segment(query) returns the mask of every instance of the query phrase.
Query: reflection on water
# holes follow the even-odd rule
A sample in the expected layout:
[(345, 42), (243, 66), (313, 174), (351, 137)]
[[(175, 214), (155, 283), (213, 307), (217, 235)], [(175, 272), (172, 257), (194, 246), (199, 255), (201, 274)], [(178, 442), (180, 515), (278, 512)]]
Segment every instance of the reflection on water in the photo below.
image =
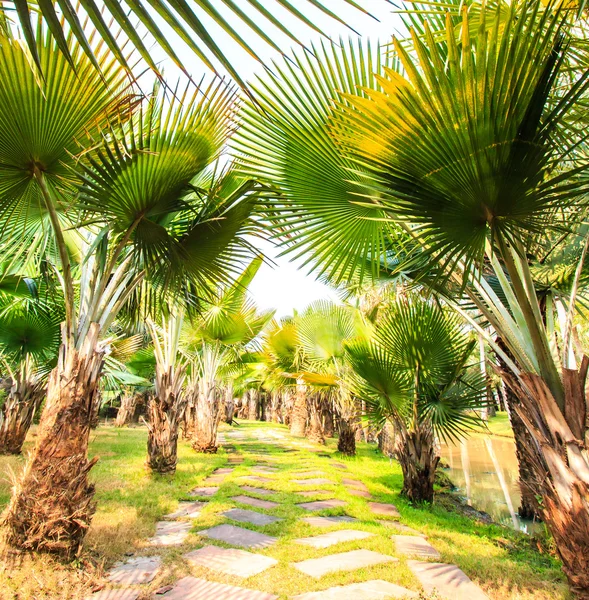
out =
[(518, 466), (514, 442), (510, 439), (479, 435), (469, 438), (457, 445), (442, 445), (442, 458), (451, 467), (446, 473), (459, 490), (460, 494), (465, 497), (468, 503), (477, 509), (488, 513), (495, 521), (529, 533), (533, 532), (536, 524), (520, 519), (516, 513), (520, 503), (520, 493), (518, 479)]

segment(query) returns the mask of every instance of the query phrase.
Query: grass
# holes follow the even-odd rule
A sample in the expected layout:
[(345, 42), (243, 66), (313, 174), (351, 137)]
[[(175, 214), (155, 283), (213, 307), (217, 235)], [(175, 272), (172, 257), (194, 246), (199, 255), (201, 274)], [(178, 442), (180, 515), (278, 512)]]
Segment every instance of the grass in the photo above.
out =
[[(196, 455), (185, 442), (180, 444), (178, 472), (174, 478), (151, 477), (144, 469), (146, 433), (144, 429), (99, 427), (92, 442), (90, 454), (101, 458), (92, 473), (97, 485), (98, 509), (79, 560), (71, 565), (63, 565), (47, 557), (26, 557), (18, 563), (7, 564), (0, 572), (0, 596), (1, 600), (82, 599), (103, 582), (103, 572), (129, 552), (139, 552), (143, 555), (160, 554), (164, 560), (163, 572), (146, 588), (141, 598), (147, 600), (156, 589), (189, 574), (277, 594), (282, 600), (298, 593), (372, 579), (383, 579), (417, 590), (419, 585), (401, 556), (399, 562), (350, 572), (328, 575), (319, 580), (310, 579), (292, 567), (293, 562), (360, 548), (396, 555), (391, 529), (377, 523), (365, 500), (349, 494), (343, 486), (335, 485), (333, 496), (346, 501), (348, 506), (320, 514), (348, 514), (361, 520), (353, 526), (376, 535), (367, 539), (321, 550), (294, 543), (294, 539), (324, 532), (299, 520), (306, 512), (295, 505), (302, 499), (291, 492), (301, 488), (291, 482), (300, 470), (320, 470), (337, 482), (346, 477), (363, 480), (377, 501), (396, 503), (402, 515), (402, 522), (427, 534), (430, 541), (441, 553), (443, 561), (457, 564), (495, 600), (563, 600), (569, 597), (559, 563), (546, 552), (540, 553), (529, 538), (505, 528), (476, 522), (440, 506), (413, 508), (398, 494), (402, 484), (399, 466), (378, 454), (372, 445), (360, 444), (357, 458), (336, 458), (349, 468), (343, 472), (331, 466), (332, 459), (317, 456), (304, 440), (297, 441), (287, 436), (283, 443), (297, 444), (298, 454), (288, 454), (258, 439), (267, 431), (288, 434), (285, 428), (268, 424), (244, 423), (237, 429), (247, 436), (234, 442), (245, 461), (235, 469), (195, 522), (191, 534), (183, 546), (155, 550), (146, 546), (146, 538), (153, 534), (155, 522), (176, 508), (178, 500), (188, 499), (187, 493), (215, 469), (226, 464), (227, 456), (223, 450), (215, 456)], [(263, 528), (264, 533), (279, 537), (279, 543), (261, 552), (278, 560), (278, 565), (246, 581), (188, 565), (181, 555), (208, 543), (197, 531), (224, 522), (221, 512), (236, 505), (230, 498), (243, 493), (237, 485), (256, 463), (266, 460), (281, 467), (279, 473), (266, 475), (273, 481), (267, 484), (250, 483), (276, 490), (276, 495), (268, 498), (280, 502), (281, 506), (264, 512), (281, 517), (282, 521)], [(0, 468), (18, 471), (23, 463), (22, 459), (1, 459)], [(0, 482), (0, 507), (9, 499), (9, 482)], [(335, 452), (335, 440), (329, 440), (327, 452)], [(260, 450), (268, 450), (268, 455), (256, 454)], [(345, 524), (333, 528), (347, 528)]]
[(488, 429), (491, 434), (496, 436), (503, 437), (513, 438), (513, 431), (509, 419), (507, 412), (498, 412), (495, 416), (490, 418), (487, 423)]

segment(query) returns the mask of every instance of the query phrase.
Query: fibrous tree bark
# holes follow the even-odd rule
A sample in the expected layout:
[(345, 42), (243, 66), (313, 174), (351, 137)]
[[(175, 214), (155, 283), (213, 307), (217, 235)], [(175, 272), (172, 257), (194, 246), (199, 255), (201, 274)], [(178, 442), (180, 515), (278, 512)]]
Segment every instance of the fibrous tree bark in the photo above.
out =
[(303, 437), (305, 434), (307, 426), (308, 415), (307, 400), (307, 387), (303, 379), (297, 379), (296, 388), (290, 423), (290, 433), (294, 436)]
[(22, 373), (17, 373), (9, 389), (8, 396), (0, 410), (0, 454), (20, 454), (28, 432), (32, 423), (33, 418), (45, 395), (46, 385), (40, 377), (26, 370)]
[(403, 485), (402, 494), (415, 504), (426, 502), (431, 504), (434, 499), (434, 486), (436, 469), (440, 459), (435, 446), (433, 428), (428, 420), (421, 421), (415, 426), (408, 428), (402, 419), (396, 419), (394, 425), (394, 436), (392, 446), (396, 458), (400, 464), (403, 474)]
[(45, 551), (71, 558), (77, 553), (95, 512), (94, 487), (88, 480), (88, 473), (98, 459), (88, 460), (87, 454), (91, 423), (98, 409), (98, 387), (103, 366), (104, 352), (99, 346), (98, 339), (100, 327), (93, 323), (79, 348), (74, 345), (70, 337), (64, 334), (57, 365), (49, 377), (46, 403), (40, 423), (36, 446), (24, 472), (17, 483), (10, 503), (2, 519), (7, 531), (7, 543), (23, 550)]
[(334, 417), (333, 402), (332, 398), (328, 397), (326, 401), (322, 405), (322, 418), (323, 430), (325, 437), (330, 438), (334, 437), (335, 435)]
[(136, 394), (124, 394), (121, 398), (121, 404), (115, 420), (115, 427), (123, 427), (131, 422), (135, 413), (138, 401), (141, 397), (140, 394), (134, 393)]
[(278, 423), (282, 423), (281, 410), (281, 393), (277, 390), (273, 390), (270, 394), (269, 418), (271, 422)]
[(213, 382), (205, 379), (200, 379), (198, 383), (195, 406), (196, 407), (195, 416), (193, 424), (193, 431), (192, 446), (195, 451), (203, 453), (216, 453), (218, 448), (217, 443), (217, 436), (218, 428), (221, 418), (225, 415), (224, 405), (221, 401), (219, 391)]
[(355, 415), (341, 415), (339, 422), (338, 451), (349, 456), (354, 456), (356, 453), (356, 434), (358, 426)]
[(321, 408), (324, 401), (320, 393), (313, 393), (308, 398), (309, 424), (307, 434), (309, 441), (319, 444), (325, 444), (325, 438), (323, 430), (323, 426), (321, 416)]
[(225, 389), (225, 404), (224, 408), (225, 410), (224, 419), (227, 424), (231, 425), (234, 421), (235, 405), (235, 401), (233, 393), (233, 386), (230, 382)]
[(259, 390), (255, 389), (250, 389), (248, 392), (248, 420), (253, 421), (258, 420), (259, 416), (259, 409), (260, 397)]
[(519, 400), (514, 408), (530, 433), (533, 443), (523, 448), (533, 473), (527, 483), (535, 496), (543, 498), (539, 510), (542, 519), (547, 525), (553, 537), (572, 591), (583, 600), (589, 599), (589, 457), (587, 448), (589, 444), (589, 401), (585, 393), (585, 385), (589, 363), (589, 358), (584, 357), (580, 369), (563, 369), (562, 374), (565, 393), (563, 412), (544, 380), (539, 376), (528, 373), (520, 373), (517, 378), (507, 371), (502, 371), (501, 375)]

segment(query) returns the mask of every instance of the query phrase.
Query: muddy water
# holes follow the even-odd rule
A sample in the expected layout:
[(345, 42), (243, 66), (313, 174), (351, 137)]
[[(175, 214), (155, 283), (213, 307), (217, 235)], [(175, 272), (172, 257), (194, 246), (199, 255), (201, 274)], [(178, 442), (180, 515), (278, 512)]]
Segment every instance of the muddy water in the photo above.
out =
[(513, 439), (477, 435), (469, 438), (457, 445), (442, 445), (442, 458), (451, 468), (445, 471), (454, 484), (459, 488), (458, 492), (470, 505), (491, 515), (495, 521), (530, 533), (539, 525), (520, 519), (517, 515), (520, 499), (518, 480), (518, 466)]

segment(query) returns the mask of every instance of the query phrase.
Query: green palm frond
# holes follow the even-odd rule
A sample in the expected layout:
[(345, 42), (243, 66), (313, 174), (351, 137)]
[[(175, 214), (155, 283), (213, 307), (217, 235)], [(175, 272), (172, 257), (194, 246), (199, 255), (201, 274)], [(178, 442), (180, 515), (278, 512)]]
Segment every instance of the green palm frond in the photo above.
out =
[(459, 39), (449, 16), (444, 45), (435, 39), (426, 22), (423, 39), (415, 33), (412, 40), (414, 52), (410, 55), (399, 41), (394, 44), (406, 76), (389, 69), (381, 82), (383, 93), (368, 92), (369, 98), (347, 98), (355, 107), (343, 106), (333, 128), (339, 138), (372, 173), (374, 193), (398, 220), (409, 223), (441, 264), (452, 266), (461, 261), (467, 266), (482, 262), (487, 242), (492, 235), (512, 241), (564, 224), (558, 212), (579, 202), (589, 190), (584, 161), (576, 163), (578, 138), (570, 138), (566, 146), (552, 142), (571, 103), (588, 88), (589, 73), (582, 73), (573, 89), (554, 107), (549, 98), (559, 74), (566, 35), (563, 18), (558, 12), (540, 11), (537, 3), (511, 3), (507, 22), (503, 10), (482, 7), (476, 18), (477, 36), (470, 37), (471, 15), (463, 11)]
[[(382, 48), (367, 41), (349, 39), (336, 44), (325, 43), (308, 51), (302, 51), (273, 66), (273, 70), (251, 86), (257, 101), (245, 107), (242, 116), (244, 122), (233, 142), (235, 149), (241, 154), (244, 172), (267, 183), (276, 190), (276, 199), (269, 209), (269, 216), (275, 227), (275, 237), (292, 253), (335, 281), (343, 280), (359, 267), (360, 274), (377, 272), (374, 266), (385, 253), (388, 226), (383, 220), (384, 214), (376, 202), (371, 204), (364, 200), (366, 179), (361, 169), (340, 151), (329, 130), (330, 115), (336, 103), (343, 101), (343, 94), (366, 94), (368, 90), (379, 90), (378, 77), (383, 74)], [(375, 260), (359, 264), (357, 257), (370, 255)]]
[(163, 22), (212, 70), (216, 63), (226, 69), (239, 82), (239, 73), (224, 47), (223, 36), (230, 38), (247, 54), (258, 58), (248, 41), (252, 35), (278, 50), (276, 37), (268, 31), (276, 31), (298, 43), (298, 39), (286, 22), (297, 21), (316, 31), (320, 31), (311, 16), (314, 12), (343, 23), (342, 14), (345, 7), (354, 7), (359, 12), (368, 13), (366, 0), (341, 0), (340, 6), (335, 8), (317, 0), (299, 0), (297, 7), (289, 0), (276, 0), (271, 7), (258, 0), (247, 0), (246, 4), (232, 0), (198, 0), (162, 2), (151, 0), (106, 0), (102, 3), (92, 0), (84, 0), (77, 5), (69, 0), (60, 0), (56, 2), (24, 0), (9, 0), (0, 7), (0, 17), (3, 13), (18, 22), (30, 47), (32, 55), (42, 70), (43, 64), (35, 52), (34, 35), (34, 13), (39, 13), (43, 18), (66, 59), (72, 60), (71, 52), (66, 42), (66, 31), (71, 31), (91, 60), (96, 56), (80, 23), (87, 17), (119, 62), (126, 64), (121, 44), (108, 23), (112, 19), (152, 69), (159, 72), (148, 48), (149, 44), (143, 31), (181, 67), (185, 67), (169, 40), (169, 34), (157, 24)]
[(464, 326), (455, 314), (443, 309), (436, 302), (413, 296), (393, 302), (380, 311), (371, 336), (358, 338), (347, 343), (346, 347), (351, 367), (350, 384), (355, 393), (367, 403), (369, 417), (380, 423), (388, 418), (402, 419), (410, 426), (416, 414), (420, 422), (429, 422), (441, 439), (457, 439), (480, 425), (480, 419), (475, 411), (486, 404), (485, 384), (477, 366), (469, 367), (468, 363), (475, 344), (463, 330)]
[(39, 186), (39, 178), (43, 179), (53, 197), (56, 211), (65, 228), (73, 223), (68, 211), (73, 200), (76, 178), (70, 167), (74, 164), (82, 142), (88, 134), (94, 134), (116, 115), (124, 116), (133, 103), (126, 74), (110, 53), (102, 51), (97, 56), (100, 73), (92, 64), (79, 45), (69, 39), (68, 43), (74, 68), (66, 59), (53, 38), (41, 30), (36, 35), (36, 46), (45, 77), (41, 79), (32, 65), (29, 51), (20, 41), (9, 38), (0, 38), (0, 77), (4, 83), (0, 89), (0, 226), (3, 242), (11, 241), (10, 254), (31, 254), (30, 248), (44, 250), (52, 245), (51, 225)]

